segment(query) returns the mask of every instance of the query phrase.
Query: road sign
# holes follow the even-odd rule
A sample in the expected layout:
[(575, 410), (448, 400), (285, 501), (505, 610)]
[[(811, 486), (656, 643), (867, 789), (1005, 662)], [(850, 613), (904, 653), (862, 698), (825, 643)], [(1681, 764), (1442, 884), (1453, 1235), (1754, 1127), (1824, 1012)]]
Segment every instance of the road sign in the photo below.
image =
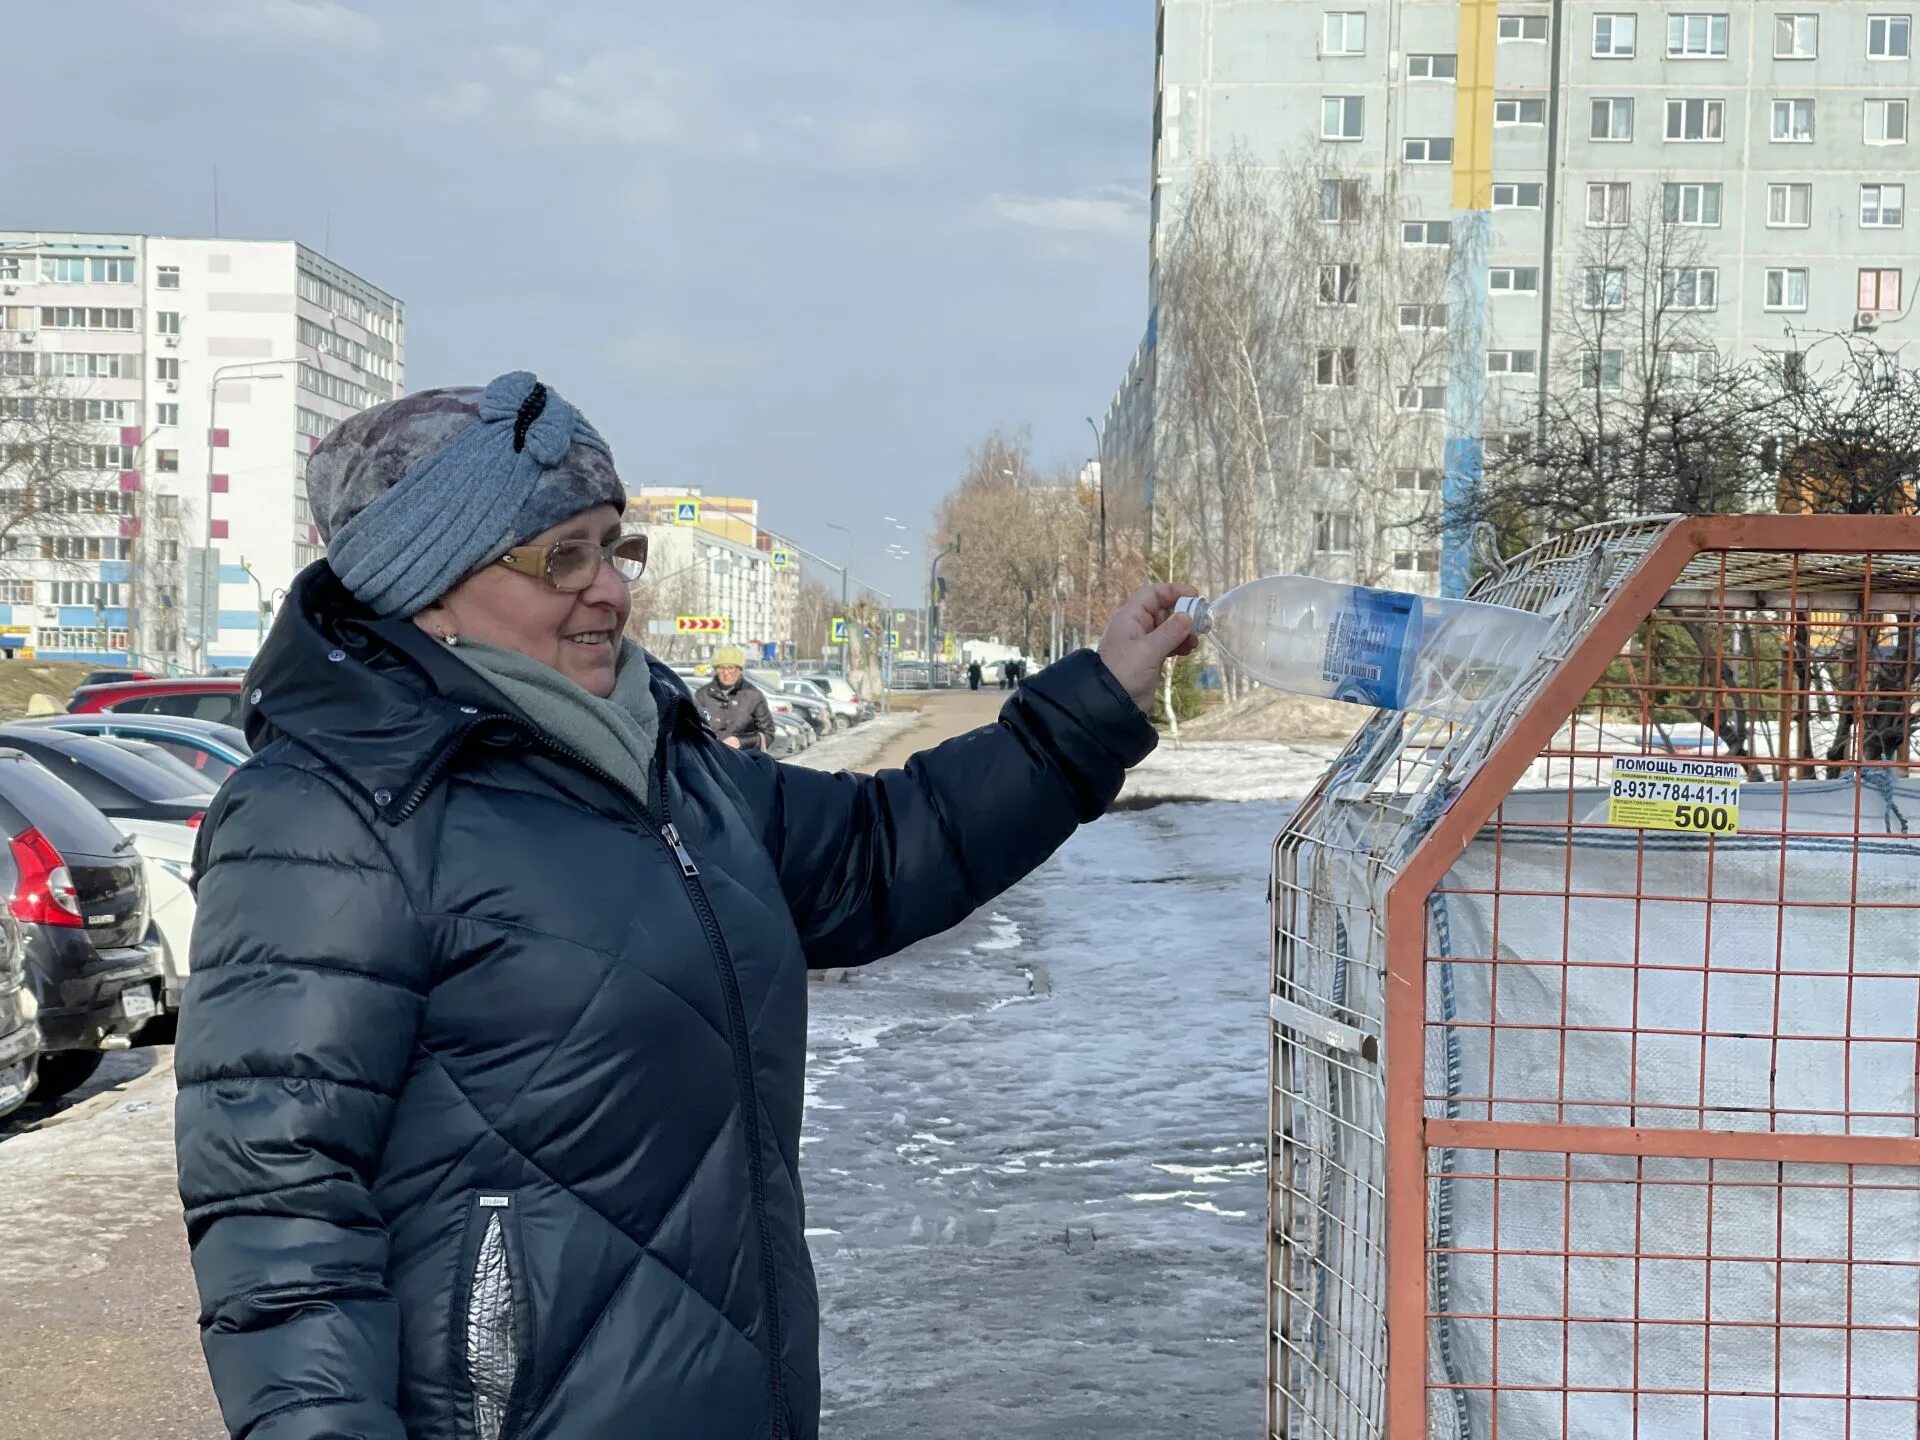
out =
[(728, 618), (724, 616), (712, 616), (680, 615), (675, 618), (675, 633), (716, 634), (725, 634), (729, 628)]
[(700, 522), (700, 504), (696, 501), (677, 502), (674, 523), (683, 526), (697, 526)]
[(771, 565), (776, 571), (788, 568), (791, 563), (791, 557), (790, 552), (784, 549), (775, 549), (770, 552)]
[(663, 618), (657, 618), (648, 620), (646, 628), (649, 636), (670, 636), (676, 633), (677, 628), (674, 621)]
[(187, 561), (185, 630), (189, 642), (204, 645), (214, 640), (218, 632), (219, 580), (219, 552), (217, 547), (189, 547)]
[(831, 644), (845, 644), (848, 638), (847, 631), (847, 621), (840, 617), (834, 617), (831, 621)]
[(888, 648), (893, 649), (898, 649), (900, 644), (899, 633), (897, 630), (890, 630), (886, 632), (885, 643)]

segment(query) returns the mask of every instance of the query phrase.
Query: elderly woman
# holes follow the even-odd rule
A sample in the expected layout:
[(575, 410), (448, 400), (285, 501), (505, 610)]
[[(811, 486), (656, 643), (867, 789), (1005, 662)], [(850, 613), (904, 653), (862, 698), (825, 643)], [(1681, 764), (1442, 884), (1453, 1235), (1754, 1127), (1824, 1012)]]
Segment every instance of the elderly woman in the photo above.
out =
[(806, 1248), (799, 1168), (807, 967), (860, 965), (945, 929), (1025, 875), (1110, 802), (1155, 738), (1142, 712), (1165, 659), (1192, 643), (1172, 585), (1142, 590), (1112, 622), (1099, 655), (1079, 653), (1035, 676), (992, 724), (872, 779), (789, 768), (715, 740), (677, 679), (622, 636), (646, 541), (621, 529), (626, 496), (604, 440), (559, 394), (518, 372), (478, 389), (429, 390), (358, 415), (312, 455), (307, 486), (328, 557), (301, 574), (251, 673), (247, 727), (258, 755), (229, 781), (201, 829), (195, 967), (178, 1034), (178, 1162), (209, 1366), (230, 1432), (256, 1440), (809, 1440), (818, 1433), (817, 1294)]

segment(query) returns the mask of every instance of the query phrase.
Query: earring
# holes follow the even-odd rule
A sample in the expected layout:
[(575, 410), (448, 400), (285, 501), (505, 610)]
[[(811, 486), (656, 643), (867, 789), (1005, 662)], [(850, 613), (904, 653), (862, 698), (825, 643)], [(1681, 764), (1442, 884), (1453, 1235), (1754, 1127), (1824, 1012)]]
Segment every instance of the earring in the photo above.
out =
[(460, 641), (457, 632), (448, 632), (442, 634), (441, 638), (446, 645), (450, 647), (456, 647)]

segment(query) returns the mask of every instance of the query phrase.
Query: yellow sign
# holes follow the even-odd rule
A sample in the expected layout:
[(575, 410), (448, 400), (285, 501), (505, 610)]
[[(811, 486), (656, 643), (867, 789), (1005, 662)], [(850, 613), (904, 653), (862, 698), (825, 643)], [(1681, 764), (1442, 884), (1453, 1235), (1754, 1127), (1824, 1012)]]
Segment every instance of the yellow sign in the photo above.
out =
[(683, 501), (676, 504), (674, 524), (684, 526), (698, 526), (700, 522), (700, 506), (698, 501)]
[(831, 644), (845, 644), (847, 640), (847, 622), (844, 618), (836, 617), (831, 620)]
[(1738, 832), (1740, 785), (1746, 777), (1745, 767), (1739, 763), (1650, 756), (1620, 756), (1612, 761), (1607, 823), (1649, 830), (1730, 835)]
[(896, 630), (890, 630), (886, 632), (885, 644), (888, 648), (895, 649), (899, 649), (899, 632)]
[(784, 549), (775, 549), (770, 552), (771, 565), (776, 571), (788, 568), (791, 562), (790, 552)]
[(730, 621), (724, 616), (712, 616), (680, 615), (675, 618), (675, 633), (690, 633), (714, 635), (727, 633)]

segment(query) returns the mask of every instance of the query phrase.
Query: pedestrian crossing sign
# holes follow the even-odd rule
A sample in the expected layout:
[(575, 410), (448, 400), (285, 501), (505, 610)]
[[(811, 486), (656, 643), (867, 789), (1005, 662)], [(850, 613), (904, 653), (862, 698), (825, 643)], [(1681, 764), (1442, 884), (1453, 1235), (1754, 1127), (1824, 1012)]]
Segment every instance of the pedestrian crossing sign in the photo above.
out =
[(771, 567), (776, 570), (782, 570), (789, 567), (791, 561), (790, 552), (784, 549), (773, 549), (770, 553)]
[(700, 523), (700, 507), (698, 501), (683, 501), (676, 504), (675, 525), (696, 526)]
[(836, 617), (831, 620), (831, 643), (844, 645), (847, 641), (847, 622), (844, 618)]
[(891, 649), (899, 649), (899, 632), (896, 630), (889, 630), (886, 633), (885, 645)]

